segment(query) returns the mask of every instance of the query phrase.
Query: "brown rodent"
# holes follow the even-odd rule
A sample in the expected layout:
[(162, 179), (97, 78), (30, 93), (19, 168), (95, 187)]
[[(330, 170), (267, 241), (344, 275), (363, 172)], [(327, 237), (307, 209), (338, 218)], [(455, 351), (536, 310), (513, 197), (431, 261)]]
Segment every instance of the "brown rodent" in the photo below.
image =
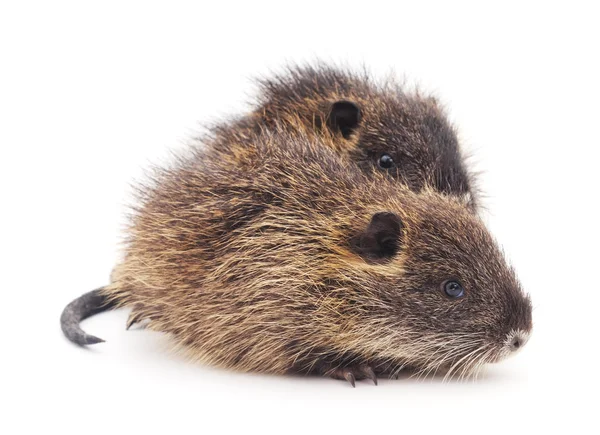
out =
[[(281, 74), (258, 81), (259, 89), (252, 113), (238, 120), (214, 126), (213, 133), (245, 135), (246, 130), (271, 126), (283, 120), (286, 127), (306, 130), (320, 135), (333, 135), (330, 143), (337, 152), (353, 161), (368, 174), (374, 168), (387, 173), (417, 191), (427, 185), (437, 191), (457, 196), (473, 209), (477, 209), (478, 197), (474, 175), (469, 171), (454, 130), (436, 99), (416, 92), (408, 93), (391, 76), (384, 80), (374, 80), (366, 71), (358, 72), (317, 62), (312, 66), (290, 66)], [(220, 141), (227, 144), (232, 141)]]
[[(455, 198), (424, 187), (418, 194), (378, 172), (364, 174), (333, 151), (331, 145), (300, 132), (280, 131), (276, 128), (246, 138), (241, 164), (232, 165), (216, 146), (197, 150), (168, 169), (155, 170), (152, 184), (140, 188), (140, 206), (134, 210), (123, 261), (114, 269), (111, 284), (72, 303), (80, 305), (92, 296), (114, 305), (132, 307), (129, 324), (146, 319), (149, 329), (167, 332), (195, 358), (206, 363), (243, 371), (316, 373), (346, 379), (375, 378), (375, 373), (392, 374), (404, 366), (425, 373), (441, 370), (456, 376), (468, 374), (482, 363), (496, 361), (525, 344), (531, 329), (531, 304), (497, 246), (480, 219)], [(81, 332), (76, 321), (87, 313), (84, 308), (75, 313), (66, 307), (62, 326), (70, 340), (83, 344), (100, 341)]]

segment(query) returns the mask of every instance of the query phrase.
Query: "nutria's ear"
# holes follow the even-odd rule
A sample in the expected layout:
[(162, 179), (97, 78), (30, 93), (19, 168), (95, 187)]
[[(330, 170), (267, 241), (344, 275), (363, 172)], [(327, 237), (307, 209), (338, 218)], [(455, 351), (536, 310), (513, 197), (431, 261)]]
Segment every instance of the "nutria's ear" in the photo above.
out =
[(357, 128), (361, 120), (361, 111), (357, 105), (349, 101), (340, 100), (331, 105), (327, 121), (328, 127), (334, 131), (340, 131), (344, 138), (348, 139), (356, 128)]
[(373, 215), (371, 221), (365, 231), (351, 239), (352, 249), (365, 259), (376, 262), (389, 259), (396, 255), (401, 248), (402, 244), (402, 229), (403, 225), (401, 220), (396, 214), (389, 212), (381, 212)]

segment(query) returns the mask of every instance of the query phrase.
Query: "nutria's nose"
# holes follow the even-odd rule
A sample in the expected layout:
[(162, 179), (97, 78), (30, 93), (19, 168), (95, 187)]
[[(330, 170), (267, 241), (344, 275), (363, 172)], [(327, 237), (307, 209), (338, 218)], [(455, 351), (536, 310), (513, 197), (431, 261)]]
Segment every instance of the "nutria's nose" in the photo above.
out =
[(524, 346), (528, 339), (529, 334), (521, 330), (515, 330), (517, 331), (512, 331), (508, 335), (507, 339), (506, 344), (510, 351), (513, 352), (517, 351)]

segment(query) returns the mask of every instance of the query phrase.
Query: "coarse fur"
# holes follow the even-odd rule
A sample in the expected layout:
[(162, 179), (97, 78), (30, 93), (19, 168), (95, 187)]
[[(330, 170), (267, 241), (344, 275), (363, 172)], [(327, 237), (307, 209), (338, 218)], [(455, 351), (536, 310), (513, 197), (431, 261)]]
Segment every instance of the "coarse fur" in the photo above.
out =
[[(425, 185), (418, 193), (375, 170), (367, 174), (356, 170), (353, 163), (340, 157), (326, 137), (319, 140), (304, 132), (276, 126), (255, 134), (246, 131), (235, 164), (230, 164), (230, 147), (201, 146), (169, 168), (155, 170), (152, 182), (139, 188), (140, 204), (134, 211), (123, 260), (114, 270), (111, 283), (98, 293), (111, 303), (132, 308), (129, 324), (145, 319), (150, 329), (168, 333), (195, 358), (209, 364), (245, 371), (317, 373), (348, 379), (374, 377), (374, 372), (392, 374), (404, 366), (425, 373), (441, 370), (454, 375), (466, 375), (483, 363), (501, 359), (511, 347), (522, 345), (531, 329), (531, 304), (483, 223), (459, 200)], [(463, 298), (450, 299), (440, 288), (447, 279), (458, 279), (466, 290)]]
[[(255, 131), (277, 124), (315, 134), (331, 136), (326, 142), (337, 152), (355, 163), (367, 174), (375, 168), (400, 181), (416, 191), (427, 187), (459, 198), (475, 211), (479, 205), (474, 173), (468, 170), (465, 156), (459, 145), (456, 133), (439, 102), (435, 98), (416, 92), (408, 93), (400, 83), (391, 76), (383, 80), (376, 80), (365, 70), (357, 72), (316, 61), (313, 65), (287, 67), (283, 73), (258, 80), (259, 88), (252, 113), (236, 121), (213, 125), (212, 132), (217, 135), (245, 135), (247, 130)], [(392, 157), (394, 164), (389, 168), (380, 168), (378, 162), (384, 153)], [(224, 140), (220, 144), (229, 145), (237, 142)]]

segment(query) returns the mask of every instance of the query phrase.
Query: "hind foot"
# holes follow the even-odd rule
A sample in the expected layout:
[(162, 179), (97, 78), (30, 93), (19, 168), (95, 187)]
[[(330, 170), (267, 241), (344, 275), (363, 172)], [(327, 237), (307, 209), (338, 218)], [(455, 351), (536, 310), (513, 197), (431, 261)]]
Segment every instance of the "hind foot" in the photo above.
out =
[(352, 365), (344, 367), (336, 367), (324, 373), (325, 376), (328, 376), (334, 379), (347, 380), (354, 388), (356, 380), (368, 379), (372, 380), (375, 385), (377, 385), (377, 378), (375, 372), (369, 365), (362, 364), (360, 365)]

